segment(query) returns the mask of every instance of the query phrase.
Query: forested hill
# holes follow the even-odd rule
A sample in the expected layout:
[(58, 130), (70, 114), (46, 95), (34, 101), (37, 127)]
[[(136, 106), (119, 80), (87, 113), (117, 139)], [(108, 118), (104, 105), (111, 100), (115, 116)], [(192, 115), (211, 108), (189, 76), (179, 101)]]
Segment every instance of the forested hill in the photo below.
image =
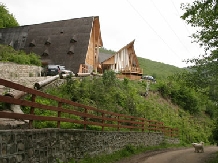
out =
[(149, 75), (153, 76), (158, 79), (162, 79), (167, 77), (168, 76), (173, 75), (175, 73), (181, 72), (185, 70), (185, 68), (179, 68), (175, 66), (167, 64), (161, 63), (162, 62), (151, 61), (151, 60), (139, 57), (138, 58), (138, 59), (140, 67), (141, 68), (143, 69), (143, 74), (145, 75)]

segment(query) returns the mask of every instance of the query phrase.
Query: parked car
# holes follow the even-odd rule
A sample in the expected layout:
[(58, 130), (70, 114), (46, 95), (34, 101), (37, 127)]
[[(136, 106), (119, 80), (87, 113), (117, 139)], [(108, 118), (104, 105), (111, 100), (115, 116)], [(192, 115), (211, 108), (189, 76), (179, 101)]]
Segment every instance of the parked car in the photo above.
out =
[(46, 76), (54, 76), (59, 74), (61, 72), (59, 71), (65, 70), (65, 66), (55, 65), (48, 65), (44, 68), (44, 72)]
[(59, 65), (48, 65), (43, 69), (42, 74), (42, 76), (54, 76), (60, 74), (58, 75), (67, 74), (74, 76), (75, 75), (72, 71), (68, 70), (65, 69), (65, 66)]
[(58, 74), (58, 66), (60, 65), (48, 65), (46, 69), (46, 76), (54, 76)]
[(141, 77), (143, 79), (149, 80), (155, 82), (156, 82), (156, 81), (153, 76), (146, 75)]

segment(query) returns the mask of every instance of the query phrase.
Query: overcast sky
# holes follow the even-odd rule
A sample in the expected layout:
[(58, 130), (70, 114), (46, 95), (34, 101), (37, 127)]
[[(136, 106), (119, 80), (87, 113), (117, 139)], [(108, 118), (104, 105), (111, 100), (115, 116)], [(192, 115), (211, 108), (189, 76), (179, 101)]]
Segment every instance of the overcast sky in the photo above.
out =
[(0, 0), (15, 17), (20, 25), (27, 25), (53, 21), (92, 16), (99, 16), (100, 21), (100, 25), (103, 42), (104, 47), (111, 50), (117, 51), (133, 40), (135, 39), (135, 52), (138, 57), (149, 59), (153, 61), (161, 62), (179, 67), (185, 67), (188, 65), (182, 60), (199, 56), (203, 51), (197, 44), (191, 43), (192, 39), (189, 37), (196, 29), (192, 28), (183, 21), (180, 17), (184, 11), (180, 10), (180, 4), (188, 2), (192, 4), (193, 0)]

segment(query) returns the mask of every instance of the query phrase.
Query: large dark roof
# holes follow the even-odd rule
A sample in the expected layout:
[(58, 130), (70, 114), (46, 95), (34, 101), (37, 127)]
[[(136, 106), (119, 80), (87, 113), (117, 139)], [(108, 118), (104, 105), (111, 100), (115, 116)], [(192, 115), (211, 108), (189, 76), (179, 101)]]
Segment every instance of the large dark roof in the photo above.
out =
[[(13, 46), (17, 50), (22, 49), (28, 53), (33, 52), (41, 56), (42, 61), (46, 62), (49, 64), (55, 64), (64, 65), (66, 68), (71, 70), (76, 73), (78, 72), (80, 64), (84, 64), (86, 55), (88, 48), (91, 30), (92, 30), (93, 22), (95, 17), (86, 17), (82, 18), (79, 18), (59, 21), (49, 22), (38, 24), (17, 27), (11, 28), (5, 28), (0, 29), (0, 44), (5, 44)], [(71, 39), (76, 39), (77, 42), (72, 42)], [(75, 54), (66, 54), (71, 51)], [(32, 47), (29, 47), (31, 43)], [(42, 55), (44, 52), (45, 56)]]

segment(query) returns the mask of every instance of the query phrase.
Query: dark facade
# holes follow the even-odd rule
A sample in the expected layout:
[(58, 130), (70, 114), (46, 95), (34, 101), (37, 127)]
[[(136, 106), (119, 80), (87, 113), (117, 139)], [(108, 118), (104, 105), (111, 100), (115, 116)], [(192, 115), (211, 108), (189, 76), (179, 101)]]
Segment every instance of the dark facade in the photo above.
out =
[(97, 17), (86, 17), (82, 18), (79, 18), (59, 21), (49, 22), (38, 24), (17, 27), (11, 28), (0, 28), (0, 44), (4, 44), (12, 46), (16, 50), (24, 50), (28, 54), (32, 52), (40, 56), (43, 64), (45, 65), (50, 64), (56, 64), (65, 66), (65, 68), (70, 70), (76, 73), (78, 72), (81, 64), (86, 64), (85, 62), (90, 40), (94, 19)]

